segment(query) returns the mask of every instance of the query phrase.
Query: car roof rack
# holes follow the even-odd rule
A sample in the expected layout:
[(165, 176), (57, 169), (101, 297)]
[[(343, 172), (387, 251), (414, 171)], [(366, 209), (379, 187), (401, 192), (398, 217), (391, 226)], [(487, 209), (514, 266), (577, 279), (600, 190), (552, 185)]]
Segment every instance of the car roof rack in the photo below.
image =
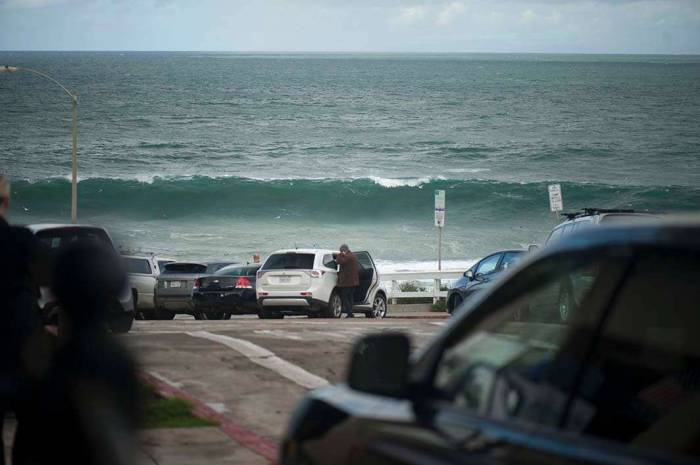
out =
[(618, 213), (635, 213), (635, 210), (631, 209), (610, 209), (600, 208), (586, 207), (588, 208), (583, 208), (578, 212), (565, 212), (560, 214), (568, 220), (571, 220), (583, 217), (597, 215), (597, 214)]
[(606, 213), (635, 213), (635, 210), (631, 209), (613, 209), (593, 208), (583, 208), (582, 211), (587, 215), (592, 215)]

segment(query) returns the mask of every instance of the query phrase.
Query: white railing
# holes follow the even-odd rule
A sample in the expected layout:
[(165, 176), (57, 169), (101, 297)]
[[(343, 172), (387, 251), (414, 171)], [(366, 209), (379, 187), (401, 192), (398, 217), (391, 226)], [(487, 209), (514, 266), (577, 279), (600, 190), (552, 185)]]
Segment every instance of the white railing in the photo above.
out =
[[(451, 271), (438, 271), (434, 271), (381, 273), (381, 280), (385, 284), (389, 293), (389, 297), (394, 304), (396, 298), (432, 298), (435, 303), (439, 298), (447, 296), (447, 291), (440, 290), (442, 281), (450, 281), (458, 279), (462, 276), (463, 271), (449, 270)], [(400, 288), (400, 282), (416, 282), (421, 287), (428, 287), (423, 291), (402, 291)]]

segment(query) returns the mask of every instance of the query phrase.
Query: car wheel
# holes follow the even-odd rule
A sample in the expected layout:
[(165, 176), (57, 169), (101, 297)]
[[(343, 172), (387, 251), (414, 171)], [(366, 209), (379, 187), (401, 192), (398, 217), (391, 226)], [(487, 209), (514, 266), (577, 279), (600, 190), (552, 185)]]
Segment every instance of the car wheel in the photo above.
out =
[(113, 333), (118, 334), (127, 333), (132, 327), (134, 319), (134, 312), (121, 312), (109, 315), (107, 322), (109, 328)]
[(222, 318), (224, 320), (230, 320), (232, 315), (232, 313), (226, 312), (224, 312)]
[(558, 308), (559, 318), (561, 322), (567, 322), (571, 319), (572, 313), (574, 309), (574, 305), (573, 294), (570, 286), (563, 285), (560, 289), (559, 297), (558, 302)]
[(175, 316), (175, 313), (171, 311), (163, 309), (157, 309), (154, 313), (152, 318), (148, 318), (150, 319), (157, 320), (173, 320)]
[(261, 319), (283, 319), (284, 315), (280, 312), (267, 309), (260, 309), (258, 313), (258, 317)]
[(132, 289), (132, 299), (134, 311), (134, 319), (139, 320), (145, 320), (146, 318), (143, 312), (139, 310), (138, 305), (138, 293), (136, 289)]
[(331, 294), (325, 315), (325, 316), (329, 318), (340, 318), (342, 314), (342, 300), (340, 295), (336, 290)]
[(369, 318), (385, 318), (387, 311), (387, 304), (386, 297), (382, 294), (379, 293), (375, 295), (372, 307), (372, 311), (366, 312), (365, 315)]
[(448, 312), (451, 316), (458, 307), (463, 303), (463, 298), (459, 295), (455, 295), (451, 298), (450, 302), (452, 303), (448, 306)]

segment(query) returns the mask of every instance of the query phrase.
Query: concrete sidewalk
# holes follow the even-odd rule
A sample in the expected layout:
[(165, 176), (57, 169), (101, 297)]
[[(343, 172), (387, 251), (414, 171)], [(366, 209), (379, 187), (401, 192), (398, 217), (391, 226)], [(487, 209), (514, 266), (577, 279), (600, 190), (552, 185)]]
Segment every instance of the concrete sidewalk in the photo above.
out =
[(219, 465), (266, 465), (270, 462), (263, 457), (242, 446), (231, 439), (217, 427), (207, 427), (205, 428), (175, 428), (142, 430), (139, 435), (141, 445), (137, 465), (189, 465), (196, 464)]

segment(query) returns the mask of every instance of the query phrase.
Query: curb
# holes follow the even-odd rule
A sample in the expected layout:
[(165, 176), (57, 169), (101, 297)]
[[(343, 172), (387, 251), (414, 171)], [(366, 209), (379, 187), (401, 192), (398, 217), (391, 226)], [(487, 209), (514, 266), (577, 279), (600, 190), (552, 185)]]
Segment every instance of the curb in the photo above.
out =
[(217, 412), (207, 405), (190, 394), (155, 377), (149, 373), (141, 372), (139, 375), (142, 380), (155, 387), (160, 394), (167, 398), (178, 397), (183, 398), (190, 402), (194, 405), (193, 412), (198, 416), (218, 422), (219, 428), (222, 432), (232, 439), (248, 449), (270, 461), (271, 464), (277, 462), (278, 452), (278, 446), (276, 442), (260, 435), (225, 416)]
[(415, 319), (438, 320), (444, 320), (449, 319), (449, 315), (435, 314), (437, 315), (403, 315), (405, 316), (397, 315), (387, 315), (384, 319)]

